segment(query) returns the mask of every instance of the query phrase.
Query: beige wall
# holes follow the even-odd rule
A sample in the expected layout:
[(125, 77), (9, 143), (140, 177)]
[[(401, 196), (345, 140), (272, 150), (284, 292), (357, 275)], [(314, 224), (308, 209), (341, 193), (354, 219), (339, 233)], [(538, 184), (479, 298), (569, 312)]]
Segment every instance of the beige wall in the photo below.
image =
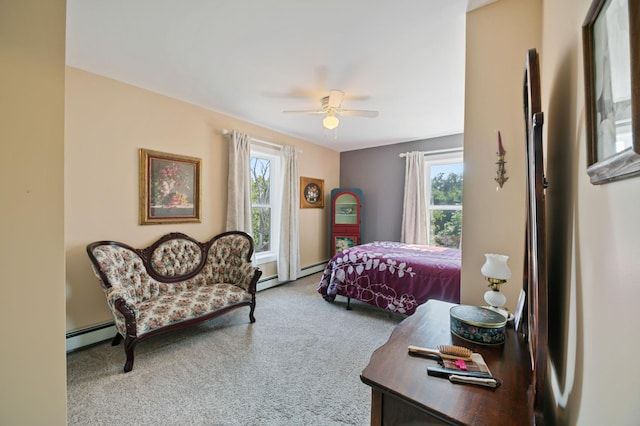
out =
[(640, 374), (635, 367), (640, 347), (635, 325), (640, 297), (640, 243), (640, 177), (599, 186), (591, 185), (586, 170), (585, 113), (581, 29), (591, 0), (544, 1), (542, 76), (542, 98), (545, 116), (547, 155), (547, 174), (550, 184), (547, 194), (548, 205), (550, 277), (550, 348), (551, 362), (550, 381), (553, 412), (558, 424), (601, 425), (637, 425), (640, 420), (639, 392)]
[[(464, 200), (461, 303), (480, 305), (485, 304), (483, 296), (488, 284), (479, 271), (485, 260), (484, 253), (497, 253), (508, 255), (512, 277), (501, 289), (507, 297), (507, 307), (513, 312), (521, 288), (524, 256), (525, 206), (525, 131), (522, 90), (526, 54), (529, 48), (540, 49), (541, 5), (540, 0), (501, 0), (467, 14), (464, 158)], [(508, 180), (499, 191), (495, 181), (496, 171), (498, 129), (501, 133), (504, 148)]]
[(22, 0), (12, 2), (0, 1), (0, 139), (2, 143), (2, 164), (0, 168), (2, 209), (0, 228), (3, 243), (0, 268), (2, 272), (2, 307), (0, 317), (3, 327), (0, 361), (0, 425), (64, 425), (66, 421), (66, 369), (64, 335), (64, 258), (63, 125), (66, 4), (64, 0), (52, 1)]
[[(637, 402), (640, 375), (634, 368), (640, 343), (635, 337), (636, 306), (640, 296), (640, 268), (636, 267), (640, 252), (640, 177), (600, 186), (591, 185), (586, 170), (586, 154), (581, 26), (592, 0), (501, 0), (469, 14), (467, 24), (467, 70), (465, 136), (465, 200), (462, 298), (465, 303), (481, 303), (483, 290), (477, 285), (482, 279), (478, 272), (483, 259), (477, 254), (490, 250), (499, 250), (512, 256), (510, 264), (515, 273), (510, 284), (519, 282), (522, 265), (524, 202), (524, 130), (521, 83), (526, 49), (536, 46), (540, 55), (545, 154), (549, 187), (546, 193), (549, 284), (549, 366), (547, 383), (545, 424), (555, 425), (636, 425), (640, 416), (640, 407)], [(503, 190), (496, 192), (492, 179), (495, 172), (494, 132), (497, 128), (503, 131), (510, 178)], [(516, 290), (518, 286), (506, 284), (504, 291)], [(510, 305), (515, 301), (515, 295), (509, 295)]]
[[(183, 232), (203, 241), (224, 230), (226, 217), (228, 158), (228, 141), (221, 133), (222, 129), (237, 129), (259, 139), (294, 146), (301, 150), (298, 168), (300, 175), (325, 179), (325, 189), (339, 186), (339, 152), (287, 136), (192, 105), (77, 69), (68, 67), (66, 77), (65, 193), (67, 316), (67, 330), (71, 331), (111, 320), (102, 292), (90, 269), (85, 247), (90, 242), (104, 239), (121, 241), (136, 247), (145, 247), (167, 232)], [(138, 148), (202, 158), (202, 224), (138, 225)], [(328, 209), (300, 209), (301, 267), (314, 265), (327, 260)]]

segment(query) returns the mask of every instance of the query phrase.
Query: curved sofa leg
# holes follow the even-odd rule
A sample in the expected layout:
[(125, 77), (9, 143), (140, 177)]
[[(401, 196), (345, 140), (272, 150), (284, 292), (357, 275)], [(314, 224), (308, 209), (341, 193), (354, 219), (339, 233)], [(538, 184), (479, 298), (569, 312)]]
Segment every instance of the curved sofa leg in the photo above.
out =
[(117, 332), (112, 341), (111, 346), (115, 346), (119, 345), (122, 340), (122, 335), (118, 332)]
[(124, 347), (126, 356), (126, 362), (124, 366), (124, 372), (126, 373), (131, 371), (133, 367), (134, 359), (134, 346), (135, 346), (134, 342), (130, 341), (129, 338), (126, 338)]
[(255, 302), (250, 305), (250, 311), (249, 315), (250, 321), (251, 323), (255, 323), (256, 319), (255, 321), (254, 313), (255, 307)]

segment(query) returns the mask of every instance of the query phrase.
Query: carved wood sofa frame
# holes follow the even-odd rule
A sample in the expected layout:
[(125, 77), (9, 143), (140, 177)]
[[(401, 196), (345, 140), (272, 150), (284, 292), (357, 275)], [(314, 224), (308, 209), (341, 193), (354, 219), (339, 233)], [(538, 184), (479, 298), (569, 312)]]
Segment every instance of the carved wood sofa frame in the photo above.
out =
[(218, 235), (203, 243), (181, 233), (168, 233), (146, 248), (138, 249), (116, 241), (99, 241), (88, 244), (86, 248), (92, 267), (104, 291), (118, 331), (112, 342), (113, 346), (118, 345), (124, 336), (124, 348), (126, 356), (125, 373), (133, 369), (134, 349), (138, 343), (159, 334), (191, 326), (217, 317), (237, 308), (248, 306), (250, 323), (255, 322), (256, 286), (262, 272), (252, 265), (253, 240), (248, 234), (238, 231), (230, 231)]

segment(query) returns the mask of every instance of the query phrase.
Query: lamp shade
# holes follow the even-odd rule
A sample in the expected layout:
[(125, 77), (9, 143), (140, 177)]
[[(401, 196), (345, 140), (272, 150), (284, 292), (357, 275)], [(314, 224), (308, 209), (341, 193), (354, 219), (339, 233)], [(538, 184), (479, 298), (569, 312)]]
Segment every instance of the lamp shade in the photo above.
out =
[(327, 115), (323, 120), (322, 122), (324, 127), (329, 130), (332, 130), (338, 127), (339, 121), (339, 120), (336, 116), (332, 115)]
[(485, 277), (502, 280), (508, 280), (511, 276), (511, 272), (507, 264), (508, 256), (499, 254), (494, 254), (490, 253), (485, 255), (486, 259), (484, 264), (481, 269), (481, 272)]

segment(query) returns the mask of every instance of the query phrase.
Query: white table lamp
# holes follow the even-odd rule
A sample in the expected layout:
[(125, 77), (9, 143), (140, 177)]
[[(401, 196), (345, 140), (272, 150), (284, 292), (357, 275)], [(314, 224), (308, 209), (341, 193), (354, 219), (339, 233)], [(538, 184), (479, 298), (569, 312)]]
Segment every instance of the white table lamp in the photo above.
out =
[(507, 300), (506, 296), (500, 292), (500, 286), (505, 283), (511, 276), (511, 272), (507, 264), (509, 257), (505, 255), (489, 253), (485, 255), (486, 260), (480, 271), (486, 278), (489, 283), (489, 289), (484, 295), (484, 300), (492, 309), (502, 314), (509, 320), (512, 316), (504, 306)]

